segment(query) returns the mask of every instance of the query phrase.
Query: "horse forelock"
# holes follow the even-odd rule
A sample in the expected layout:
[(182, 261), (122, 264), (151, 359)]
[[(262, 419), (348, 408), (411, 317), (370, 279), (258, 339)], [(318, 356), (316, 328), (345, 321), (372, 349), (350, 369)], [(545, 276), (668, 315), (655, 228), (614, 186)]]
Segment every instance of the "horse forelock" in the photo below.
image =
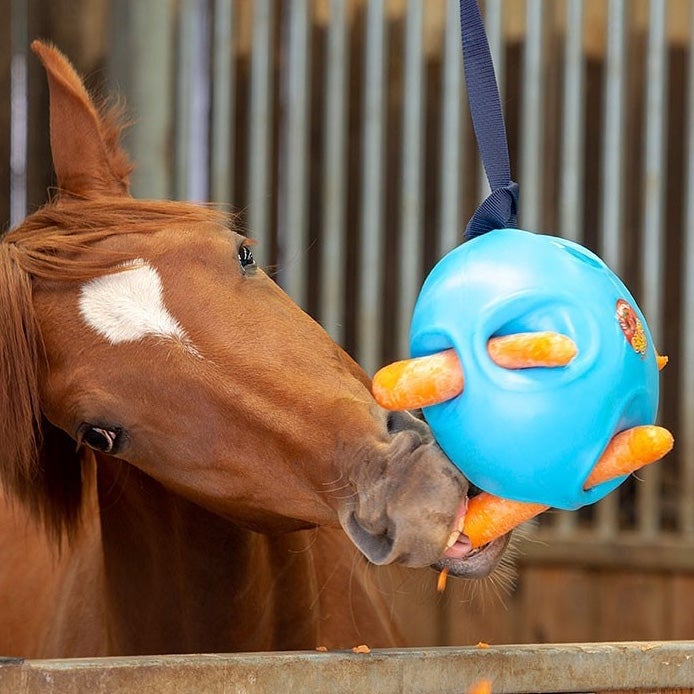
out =
[(217, 224), (232, 227), (233, 216), (210, 207), (175, 201), (151, 201), (120, 197), (102, 198), (66, 202), (62, 200), (42, 208), (27, 218), (21, 225), (5, 234), (1, 241), (16, 246), (18, 263), (31, 277), (55, 281), (83, 281), (108, 273), (118, 271), (123, 262), (132, 259), (130, 253), (104, 248), (99, 242), (113, 236), (128, 234), (151, 234), (173, 225)]
[(0, 402), (0, 481), (7, 494), (26, 504), (44, 523), (51, 536), (58, 539), (73, 532), (80, 516), (83, 472), (75, 442), (47, 422), (42, 413), (39, 387), (46, 363), (42, 338), (32, 298), (34, 280), (65, 281), (83, 281), (122, 270), (122, 262), (130, 258), (121, 252), (102, 248), (98, 242), (115, 235), (128, 233), (153, 233), (173, 224), (189, 225), (203, 223), (231, 224), (229, 216), (213, 209), (186, 203), (103, 198), (47, 205), (29, 217), (19, 226), (0, 237)]

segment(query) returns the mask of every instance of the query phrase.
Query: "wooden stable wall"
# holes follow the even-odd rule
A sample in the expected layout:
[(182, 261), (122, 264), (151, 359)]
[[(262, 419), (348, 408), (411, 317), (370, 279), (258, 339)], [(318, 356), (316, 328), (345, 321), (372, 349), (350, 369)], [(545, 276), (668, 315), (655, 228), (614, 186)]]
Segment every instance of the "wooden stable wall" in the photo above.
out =
[(449, 579), (444, 595), (436, 593), (436, 576), (434, 572), (401, 572), (394, 599), (394, 612), (403, 616), (408, 646), (467, 646), (479, 644), (568, 643), (607, 641), (694, 639), (694, 573), (557, 565), (519, 564), (516, 588), (510, 593), (484, 586), (475, 591), (463, 581)]

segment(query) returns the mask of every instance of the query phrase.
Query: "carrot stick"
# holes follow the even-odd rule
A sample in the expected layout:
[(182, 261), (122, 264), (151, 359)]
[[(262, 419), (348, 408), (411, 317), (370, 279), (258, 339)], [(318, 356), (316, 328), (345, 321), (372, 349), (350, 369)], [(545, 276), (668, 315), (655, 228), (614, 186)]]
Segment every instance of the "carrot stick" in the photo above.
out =
[[(464, 387), (464, 378), (461, 365), (454, 350), (449, 349), (427, 356), (395, 362), (378, 371), (373, 379), (372, 390), (376, 401), (386, 409), (395, 410), (415, 409), (439, 403), (459, 395)], [(558, 367), (567, 365), (577, 354), (577, 347), (569, 337), (553, 332), (524, 333), (492, 338), (488, 341), (488, 351), (493, 361), (504, 368), (517, 369), (532, 367)]]
[(547, 505), (522, 502), (505, 499), (485, 492), (483, 492), (469, 499), (467, 510), (464, 521), (463, 533), (469, 538), (473, 548), (482, 546), (506, 534), (522, 523), (531, 519), (548, 509)]
[(658, 426), (648, 425), (642, 425), (624, 431), (617, 434), (611, 439), (602, 455), (586, 480), (584, 488), (589, 489), (601, 483), (632, 472), (640, 468), (659, 460), (672, 449), (674, 442), (673, 436), (668, 430)]
[[(628, 474), (644, 466), (657, 461), (670, 451), (674, 442), (673, 437), (667, 429), (652, 425), (643, 425), (626, 430), (615, 435), (609, 443), (584, 484), (586, 489), (619, 476)], [(545, 505), (508, 500), (483, 492), (469, 500), (464, 521), (463, 533), (469, 538), (473, 547), (479, 547), (505, 534), (517, 526), (548, 509)]]
[(451, 399), (463, 391), (464, 381), (462, 369), (454, 349), (449, 349), (444, 351), (427, 356), (398, 361), (379, 370), (374, 377), (372, 384), (372, 392), (377, 402), (383, 407), (390, 410), (400, 410), (415, 409)]
[(515, 369), (537, 367), (556, 367), (565, 366), (574, 359), (578, 352), (577, 346), (573, 340), (563, 334), (548, 332), (520, 333), (492, 338), (488, 343), (488, 351), (491, 358), (497, 365), (510, 369)]

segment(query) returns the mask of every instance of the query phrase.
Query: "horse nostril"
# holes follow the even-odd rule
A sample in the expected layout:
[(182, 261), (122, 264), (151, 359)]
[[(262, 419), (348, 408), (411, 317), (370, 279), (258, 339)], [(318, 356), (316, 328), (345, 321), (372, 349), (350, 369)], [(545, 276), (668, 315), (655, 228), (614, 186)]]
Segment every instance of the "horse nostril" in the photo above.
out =
[(380, 534), (374, 534), (365, 529), (357, 519), (354, 513), (350, 513), (343, 524), (343, 528), (356, 546), (370, 562), (377, 565), (381, 565), (390, 563), (394, 560), (393, 553), (393, 547), (394, 541), (387, 532)]

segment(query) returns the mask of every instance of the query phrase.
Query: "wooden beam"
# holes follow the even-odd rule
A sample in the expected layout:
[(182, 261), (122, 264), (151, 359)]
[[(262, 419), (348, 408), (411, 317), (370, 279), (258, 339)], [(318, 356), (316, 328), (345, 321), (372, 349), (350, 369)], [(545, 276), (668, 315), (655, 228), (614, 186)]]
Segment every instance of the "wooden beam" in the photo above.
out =
[(326, 653), (300, 652), (292, 653), (137, 657), (27, 661), (0, 666), (0, 691), (42, 692), (108, 691), (112, 694), (131, 692), (205, 691), (211, 694), (231, 691), (273, 692), (342, 691), (357, 694), (364, 692), (464, 692), (482, 679), (490, 680), (495, 694), (508, 692), (655, 691), (670, 689), (689, 691), (694, 679), (694, 642), (628, 642), (624, 643), (602, 643), (395, 650), (376, 650), (366, 654), (355, 654), (351, 650)]

